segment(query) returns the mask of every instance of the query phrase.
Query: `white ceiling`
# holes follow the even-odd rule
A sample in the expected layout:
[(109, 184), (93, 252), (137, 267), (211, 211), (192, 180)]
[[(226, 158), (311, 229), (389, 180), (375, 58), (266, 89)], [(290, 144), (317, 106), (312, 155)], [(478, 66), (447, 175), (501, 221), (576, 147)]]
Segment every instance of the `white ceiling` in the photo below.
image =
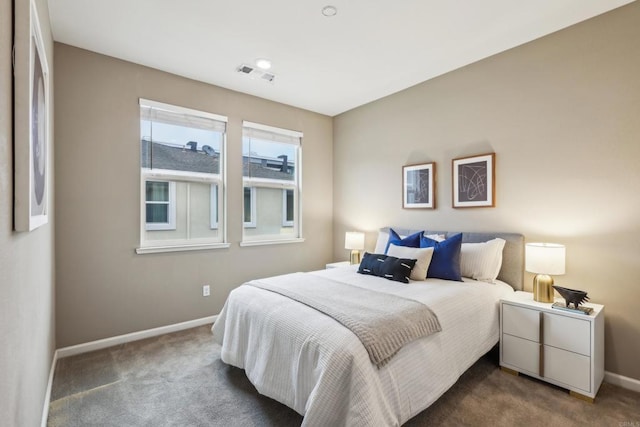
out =
[[(380, 98), (465, 65), (527, 42), (631, 2), (626, 0), (283, 0), (48, 0), (54, 40), (223, 87), (332, 116)], [(256, 58), (269, 58), (273, 64), (271, 71), (277, 76), (274, 83), (249, 78), (235, 71), (242, 62), (253, 66)], [(326, 18), (320, 10), (329, 3), (338, 9), (337, 16)]]

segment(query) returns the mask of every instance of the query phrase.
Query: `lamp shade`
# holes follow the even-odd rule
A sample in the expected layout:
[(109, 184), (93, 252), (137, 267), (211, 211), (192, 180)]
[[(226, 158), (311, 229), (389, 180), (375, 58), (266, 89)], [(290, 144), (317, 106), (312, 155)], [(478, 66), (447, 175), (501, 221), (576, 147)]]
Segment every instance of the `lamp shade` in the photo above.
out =
[(364, 233), (360, 232), (346, 232), (345, 237), (345, 249), (356, 250), (360, 250), (364, 249), (364, 241), (365, 237)]
[(526, 271), (533, 273), (551, 275), (560, 275), (565, 274), (565, 246), (560, 244), (550, 243), (529, 243), (525, 245), (526, 263), (525, 267)]

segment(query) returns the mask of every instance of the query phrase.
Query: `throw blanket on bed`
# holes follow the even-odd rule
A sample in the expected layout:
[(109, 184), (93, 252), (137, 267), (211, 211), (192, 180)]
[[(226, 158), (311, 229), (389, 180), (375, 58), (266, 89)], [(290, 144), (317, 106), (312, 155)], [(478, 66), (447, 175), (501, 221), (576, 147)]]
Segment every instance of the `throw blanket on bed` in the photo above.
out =
[(414, 340), (441, 331), (439, 320), (429, 307), (419, 302), (393, 295), (359, 287), (317, 276), (301, 273), (287, 275), (252, 281), (245, 284), (283, 295), (311, 307), (331, 317), (352, 331), (363, 344), (372, 362), (379, 368), (383, 366), (406, 344)]

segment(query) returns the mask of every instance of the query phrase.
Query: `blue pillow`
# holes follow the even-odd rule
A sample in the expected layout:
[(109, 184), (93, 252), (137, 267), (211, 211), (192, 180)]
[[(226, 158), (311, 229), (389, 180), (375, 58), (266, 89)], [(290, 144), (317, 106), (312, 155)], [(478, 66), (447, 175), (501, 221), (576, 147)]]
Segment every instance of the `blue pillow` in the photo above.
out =
[(422, 235), (422, 231), (408, 236), (403, 239), (392, 229), (389, 230), (389, 237), (384, 253), (387, 254), (389, 247), (392, 243), (397, 246), (401, 246), (419, 248), (421, 243), (420, 244), (420, 240)]
[(420, 240), (420, 248), (434, 247), (434, 252), (427, 273), (427, 278), (438, 278), (446, 280), (462, 281), (460, 263), (461, 255), (462, 233), (458, 233), (441, 242), (422, 236)]

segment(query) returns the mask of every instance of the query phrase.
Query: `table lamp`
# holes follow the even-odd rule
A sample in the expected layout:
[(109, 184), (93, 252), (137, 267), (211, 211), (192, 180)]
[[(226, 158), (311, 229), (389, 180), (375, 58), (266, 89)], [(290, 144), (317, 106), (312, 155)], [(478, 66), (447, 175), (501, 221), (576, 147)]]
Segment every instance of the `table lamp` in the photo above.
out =
[(346, 232), (345, 237), (345, 249), (351, 249), (350, 262), (352, 264), (360, 264), (360, 250), (364, 250), (364, 241), (365, 235), (361, 232)]
[(555, 283), (550, 275), (561, 275), (565, 274), (565, 246), (560, 244), (548, 243), (528, 243), (525, 248), (526, 258), (526, 263), (525, 267), (526, 271), (537, 274), (533, 280), (533, 295), (535, 301), (548, 303), (554, 301), (554, 290), (551, 286)]

